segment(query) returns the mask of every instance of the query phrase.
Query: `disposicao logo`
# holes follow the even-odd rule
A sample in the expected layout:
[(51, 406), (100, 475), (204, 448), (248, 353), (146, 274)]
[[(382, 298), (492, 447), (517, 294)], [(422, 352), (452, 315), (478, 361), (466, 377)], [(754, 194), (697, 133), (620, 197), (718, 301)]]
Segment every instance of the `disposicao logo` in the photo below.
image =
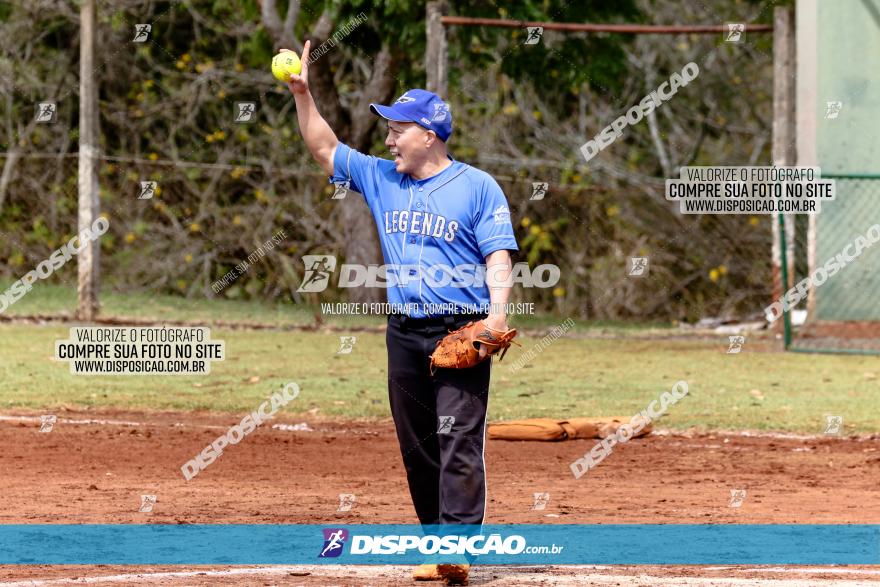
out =
[(323, 558), (339, 557), (343, 553), (345, 541), (349, 538), (349, 534), (346, 529), (330, 528), (326, 528), (322, 530), (324, 537), (324, 541), (323, 548), (318, 557)]

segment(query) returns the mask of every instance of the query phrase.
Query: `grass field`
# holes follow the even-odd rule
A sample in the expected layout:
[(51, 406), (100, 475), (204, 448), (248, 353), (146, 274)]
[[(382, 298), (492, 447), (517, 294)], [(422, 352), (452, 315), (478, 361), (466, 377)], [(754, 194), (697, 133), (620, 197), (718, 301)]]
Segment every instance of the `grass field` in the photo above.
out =
[[(271, 303), (256, 301), (238, 301), (219, 298), (213, 300), (191, 299), (145, 292), (115, 292), (105, 289), (101, 296), (101, 316), (106, 317), (130, 317), (156, 321), (217, 323), (222, 321), (240, 324), (270, 324), (281, 328), (315, 324), (315, 315), (322, 313), (320, 304)], [(75, 285), (65, 286), (39, 282), (33, 290), (3, 312), (2, 316), (31, 316), (36, 315), (73, 316), (76, 311)], [(627, 334), (670, 330), (671, 324), (610, 322), (592, 321), (581, 325), (597, 332)], [(322, 316), (325, 323), (341, 326), (379, 326), (385, 323), (384, 316)], [(515, 320), (516, 327), (535, 328), (549, 328), (563, 321), (565, 317), (537, 314), (530, 316), (518, 316)], [(0, 292), (5, 291), (13, 282), (0, 280)]]
[[(880, 358), (782, 353), (770, 339), (749, 341), (740, 355), (727, 355), (727, 336), (685, 339), (675, 329), (640, 329), (627, 325), (581, 323), (518, 371), (511, 368), (516, 358), (536, 344), (542, 335), (519, 337), (523, 348), (512, 348), (504, 362), (494, 364), (490, 420), (527, 417), (628, 416), (640, 410), (680, 378), (690, 383), (690, 396), (673, 407), (657, 425), (664, 428), (755, 429), (821, 434), (827, 414), (843, 415), (846, 433), (868, 433), (880, 430)], [(298, 400), (285, 408), (286, 414), (373, 418), (388, 417), (384, 332), (352, 332), (358, 340), (351, 354), (337, 354), (343, 330), (264, 330), (213, 328), (212, 337), (226, 342), (227, 360), (213, 363), (209, 376), (71, 376), (66, 364), (52, 360), (55, 340), (68, 338), (67, 324), (0, 323), (0, 409), (52, 410), (66, 406), (243, 412), (251, 410), (283, 383), (296, 380), (303, 390)], [(170, 297), (109, 294), (103, 295), (103, 314), (141, 319), (198, 321), (210, 324), (217, 320), (282, 324), (311, 323), (312, 312), (301, 312), (290, 306), (272, 306), (230, 301), (208, 302)], [(40, 285), (5, 315), (71, 313), (74, 303), (67, 288)], [(531, 328), (560, 323), (564, 318), (546, 317), (526, 325)], [(381, 318), (360, 318), (360, 324), (381, 325)]]

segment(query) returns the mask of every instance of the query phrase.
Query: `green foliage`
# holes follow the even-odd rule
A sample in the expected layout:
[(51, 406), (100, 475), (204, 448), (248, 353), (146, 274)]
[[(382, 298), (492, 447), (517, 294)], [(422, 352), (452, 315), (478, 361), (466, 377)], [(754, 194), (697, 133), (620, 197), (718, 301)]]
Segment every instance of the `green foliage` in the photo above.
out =
[(559, 242), (556, 236), (571, 221), (566, 216), (548, 222), (546, 226), (536, 223), (526, 222), (526, 217), (521, 224), (526, 228), (526, 232), (519, 242), (521, 250), (525, 255), (530, 267), (533, 267), (545, 261), (551, 262), (557, 258)]
[[(631, 42), (632, 37), (618, 35), (566, 34), (545, 30), (541, 42), (525, 46), (526, 30), (489, 27), (451, 27), (450, 62), (457, 64), (450, 73), (457, 78), (456, 69), (485, 68), (491, 65), (502, 55), (502, 72), (518, 82), (533, 84), (549, 93), (563, 95), (566, 90), (579, 88), (583, 84), (615, 93), (621, 86), (626, 68), (621, 45)], [(452, 15), (539, 22), (565, 22), (576, 23), (641, 22), (642, 16), (633, 0), (592, 3), (558, 0), (542, 2), (521, 2), (502, 6), (453, 2)]]
[(270, 63), (274, 54), (271, 40), (264, 29), (259, 29), (248, 39), (243, 42), (240, 48), (241, 59), (244, 64), (251, 68), (256, 69), (265, 67), (265, 63)]
[[(101, 202), (111, 218), (111, 230), (102, 240), (106, 283), (120, 288), (199, 296), (281, 226), (289, 228), (290, 240), (220, 294), (225, 297), (290, 299), (302, 271), (297, 255), (307, 252), (343, 253), (347, 243), (340, 203), (329, 199), (326, 177), (315, 168), (297, 132), (292, 98), (268, 71), (274, 43), (261, 22), (258, 0), (200, 0), (156, 3), (138, 1), (99, 3), (98, 52), (102, 152), (123, 159), (103, 162), (100, 169)], [(684, 318), (688, 307), (719, 313), (725, 294), (740, 286), (746, 291), (734, 296), (741, 308), (750, 308), (766, 294), (768, 225), (745, 226), (746, 219), (730, 219), (730, 226), (747, 237), (740, 247), (717, 238), (711, 246), (679, 238), (682, 228), (665, 208), (652, 205), (641, 178), (661, 173), (644, 124), (627, 129), (627, 136), (602, 155), (611, 166), (638, 179), (636, 187), (578, 159), (576, 144), (602, 125), (609, 109), (644, 94), (647, 76), (623, 56), (644, 44), (657, 55), (656, 72), (672, 71), (707, 48), (692, 36), (640, 38), (623, 35), (567, 34), (545, 30), (541, 43), (525, 46), (523, 29), (449, 26), (450, 99), (456, 105), (453, 155), (498, 176), (510, 201), (522, 258), (532, 264), (558, 261), (570, 278), (563, 293), (525, 292), (543, 306), (575, 314), (607, 291), (622, 292), (600, 308), (610, 316), (631, 316), (654, 305), (649, 287), (614, 290), (626, 256), (636, 250), (666, 251), (668, 272), (658, 283), (673, 289), (683, 274), (729, 265), (730, 274), (715, 281), (705, 275), (652, 315)], [(8, 51), (0, 56), (0, 76), (14, 78), (12, 124), (0, 126), (0, 151), (20, 144), (27, 154), (77, 151), (78, 23), (67, 13), (2, 6), (9, 18), (0, 25)], [(340, 98), (342, 126), (363, 113), (353, 112), (380, 48), (391, 49), (396, 89), (424, 85), (425, 1), (305, 0), (294, 32), (301, 39), (311, 33), (327, 8), (335, 31), (362, 13), (368, 18), (319, 61), (333, 72)], [(662, 132), (695, 133), (707, 115), (705, 146), (695, 153), (695, 164), (711, 165), (751, 155), (756, 138), (728, 131), (730, 120), (741, 128), (768, 129), (770, 97), (769, 62), (755, 66), (756, 57), (723, 46), (716, 56), (735, 72), (701, 71), (699, 92), (682, 91), (659, 117)], [(0, 214), (0, 276), (18, 275), (46, 256), (60, 237), (76, 232), (76, 159), (21, 159)], [(633, 0), (617, 2), (526, 1), (511, 3), (451, 3), (450, 15), (558, 22), (639, 22), (645, 20)], [(59, 123), (24, 132), (33, 116), (33, 102), (52, 96), (59, 98)], [(238, 125), (229, 119), (235, 100), (256, 101), (261, 117), (256, 125)], [(534, 179), (561, 187), (541, 203), (528, 204), (525, 191)], [(158, 180), (161, 191), (152, 200), (133, 201), (141, 180)], [(132, 23), (154, 22), (150, 43), (131, 44)], [(737, 75), (748, 81), (748, 110), (738, 106)], [(384, 153), (383, 136), (376, 131), (367, 142)], [(583, 96), (602, 104), (589, 103), (581, 116)], [(700, 228), (699, 234), (711, 235), (714, 225)], [(679, 11), (667, 0), (667, 14)], [(326, 292), (343, 299), (347, 292)], [(721, 0), (705, 0), (713, 9)], [(280, 1), (282, 17), (289, 3)]]

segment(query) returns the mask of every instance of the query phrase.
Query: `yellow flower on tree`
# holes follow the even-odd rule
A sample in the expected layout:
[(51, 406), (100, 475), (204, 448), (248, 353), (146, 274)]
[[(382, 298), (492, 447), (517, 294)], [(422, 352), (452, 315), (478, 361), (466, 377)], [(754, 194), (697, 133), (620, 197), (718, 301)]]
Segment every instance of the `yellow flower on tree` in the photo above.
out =
[(136, 235), (130, 232), (125, 235), (125, 239), (126, 243), (133, 243), (136, 239)]
[(194, 257), (190, 254), (186, 254), (184, 258), (185, 262), (188, 263), (192, 262), (193, 258)]
[(559, 298), (564, 297), (565, 293), (565, 288), (560, 286), (556, 287), (552, 290), (552, 295), (557, 298)]
[(521, 226), (528, 228), (531, 223), (531, 221), (529, 217), (523, 217), (521, 221)]
[(719, 270), (716, 268), (712, 268), (709, 273), (709, 277), (712, 282), (716, 282), (719, 280), (720, 274)]
[(189, 228), (190, 232), (194, 232), (195, 233), (200, 232), (201, 228), (199, 224), (194, 222), (190, 224)]

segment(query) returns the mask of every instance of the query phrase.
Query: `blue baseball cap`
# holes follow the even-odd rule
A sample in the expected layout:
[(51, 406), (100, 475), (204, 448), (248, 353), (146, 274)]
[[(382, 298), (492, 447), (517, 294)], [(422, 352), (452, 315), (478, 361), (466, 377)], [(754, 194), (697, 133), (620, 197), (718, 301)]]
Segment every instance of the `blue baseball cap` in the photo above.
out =
[(435, 94), (424, 89), (411, 89), (396, 99), (391, 106), (387, 106), (371, 103), (370, 108), (372, 112), (388, 120), (400, 122), (413, 122), (428, 130), (434, 131), (441, 140), (446, 142), (452, 132), (452, 115), (448, 104)]

